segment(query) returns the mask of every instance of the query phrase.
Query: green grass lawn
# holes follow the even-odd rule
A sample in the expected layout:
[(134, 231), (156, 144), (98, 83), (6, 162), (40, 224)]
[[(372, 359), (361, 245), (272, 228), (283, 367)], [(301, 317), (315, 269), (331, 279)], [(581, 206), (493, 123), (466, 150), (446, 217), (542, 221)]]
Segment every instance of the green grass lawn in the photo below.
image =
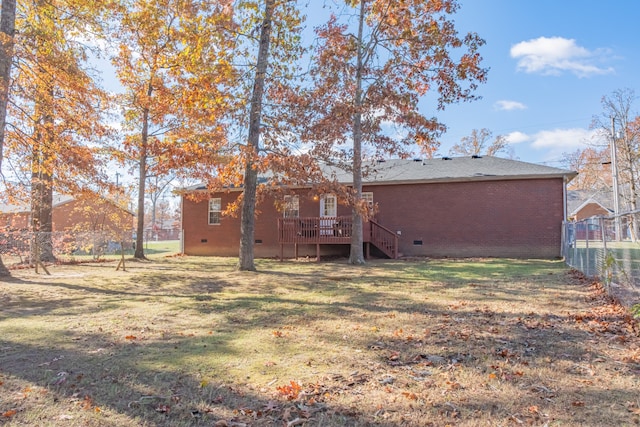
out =
[(342, 261), (320, 262), (257, 260), (258, 272), (236, 272), (236, 258), (162, 256), (174, 252), (174, 243), (159, 242), (149, 247), (150, 261), (127, 261), (126, 271), (115, 271), (116, 262), (50, 266), (51, 275), (36, 275), (33, 270), (16, 270), (11, 279), (0, 282), (0, 426), (89, 426), (401, 426), (560, 425), (565, 426), (632, 425), (640, 422), (640, 350), (637, 325), (625, 310), (608, 300), (600, 287), (566, 268), (561, 261), (486, 259), (448, 260), (378, 260), (357, 268)]

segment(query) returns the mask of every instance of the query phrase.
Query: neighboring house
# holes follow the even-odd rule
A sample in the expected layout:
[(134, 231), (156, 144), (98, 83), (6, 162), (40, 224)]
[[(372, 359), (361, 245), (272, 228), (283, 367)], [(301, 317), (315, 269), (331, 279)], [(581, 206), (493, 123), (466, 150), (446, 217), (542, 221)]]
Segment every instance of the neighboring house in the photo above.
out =
[[(71, 232), (106, 232), (116, 235), (126, 235), (130, 237), (133, 226), (134, 214), (111, 201), (100, 197), (75, 197), (55, 195), (53, 200), (52, 221), (52, 232), (66, 231)], [(0, 232), (29, 231), (31, 218), (29, 205), (0, 205)]]
[(568, 219), (574, 221), (579, 221), (587, 218), (596, 217), (607, 217), (613, 213), (613, 196), (611, 190), (598, 190), (594, 191), (578, 190), (571, 190), (567, 192)]
[[(576, 176), (576, 172), (501, 158), (475, 156), (422, 160), (390, 160), (374, 164), (374, 172), (364, 177), (363, 196), (375, 209), (374, 219), (364, 225), (363, 232), (367, 253), (394, 258), (401, 256), (470, 257), (514, 257), (553, 258), (561, 255), (561, 226), (566, 217), (566, 183)], [(301, 255), (348, 255), (351, 230), (351, 208), (340, 203), (334, 195), (319, 193), (310, 187), (290, 189), (280, 200), (267, 197), (257, 206), (259, 213), (256, 220), (254, 253), (256, 257), (289, 257)], [(238, 256), (240, 235), (240, 218), (222, 215), (226, 206), (236, 200), (242, 190), (233, 188), (214, 194), (201, 194), (200, 201), (194, 201), (189, 193), (206, 191), (204, 187), (195, 186), (182, 191), (183, 252), (188, 255)], [(341, 183), (350, 184), (349, 175), (328, 167), (327, 174), (335, 173)]]
[(144, 237), (144, 241), (153, 240), (157, 241), (159, 240), (163, 241), (168, 240), (180, 240), (180, 222), (173, 218), (168, 218), (170, 219), (156, 220), (156, 224), (145, 224)]

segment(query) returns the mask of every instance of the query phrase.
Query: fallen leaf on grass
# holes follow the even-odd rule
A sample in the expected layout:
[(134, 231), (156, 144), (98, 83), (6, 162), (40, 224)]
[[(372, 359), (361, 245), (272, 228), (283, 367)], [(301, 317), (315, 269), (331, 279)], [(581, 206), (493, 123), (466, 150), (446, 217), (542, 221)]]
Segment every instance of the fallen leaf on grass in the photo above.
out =
[(402, 395), (406, 397), (407, 399), (412, 400), (417, 400), (418, 398), (418, 397), (415, 393), (409, 392), (402, 392)]
[(88, 410), (92, 408), (93, 406), (93, 401), (91, 397), (87, 395), (86, 395), (83, 400), (82, 407), (83, 409)]
[(294, 381), (290, 381), (290, 385), (281, 386), (275, 387), (282, 395), (286, 396), (288, 400), (294, 400), (298, 398), (299, 394), (302, 390), (302, 388), (299, 384)]
[(581, 401), (574, 401), (573, 403), (572, 401), (572, 406), (578, 407), (582, 407), (585, 406), (585, 402)]
[(132, 335), (129, 335), (125, 336), (125, 339), (128, 340), (136, 340), (137, 338), (136, 336)]
[(2, 414), (3, 416), (4, 417), (9, 418), (15, 415), (18, 412), (15, 410), (8, 410)]

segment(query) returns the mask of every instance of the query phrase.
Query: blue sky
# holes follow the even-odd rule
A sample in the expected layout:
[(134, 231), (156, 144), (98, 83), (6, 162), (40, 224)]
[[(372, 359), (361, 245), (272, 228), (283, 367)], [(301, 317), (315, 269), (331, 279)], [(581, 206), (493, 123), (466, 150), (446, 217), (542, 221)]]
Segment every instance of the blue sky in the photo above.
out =
[[(426, 116), (436, 115), (449, 129), (441, 139), (440, 155), (447, 155), (451, 147), (474, 129), (488, 128), (495, 135), (506, 135), (517, 158), (524, 161), (560, 167), (563, 154), (595, 142), (590, 125), (593, 117), (602, 113), (601, 98), (618, 89), (632, 88), (640, 95), (640, 52), (637, 23), (640, 18), (640, 0), (611, 0), (607, 2), (592, 0), (459, 0), (461, 8), (452, 18), (461, 34), (470, 31), (477, 32), (487, 43), (481, 49), (485, 67), (489, 67), (488, 81), (475, 92), (483, 98), (474, 102), (449, 105), (444, 112), (435, 110), (426, 100), (420, 107)], [(321, 6), (325, 3), (334, 4), (334, 0), (309, 0), (310, 14), (307, 18), (307, 29), (322, 23), (328, 11)], [(114, 85), (113, 69), (102, 61), (106, 86)]]
[(475, 129), (488, 128), (495, 135), (507, 135), (518, 158), (524, 161), (558, 166), (563, 153), (575, 151), (591, 140), (590, 124), (593, 117), (602, 113), (601, 98), (618, 89), (631, 88), (640, 96), (640, 53), (637, 22), (640, 17), (640, 2), (616, 0), (606, 2), (590, 0), (460, 0), (461, 10), (453, 17), (460, 32), (475, 31), (487, 41), (481, 52), (489, 69), (488, 82), (480, 87), (477, 93), (484, 98), (479, 101), (449, 106), (445, 112), (423, 111), (437, 114), (450, 130), (442, 139), (441, 154), (446, 154), (451, 146)]

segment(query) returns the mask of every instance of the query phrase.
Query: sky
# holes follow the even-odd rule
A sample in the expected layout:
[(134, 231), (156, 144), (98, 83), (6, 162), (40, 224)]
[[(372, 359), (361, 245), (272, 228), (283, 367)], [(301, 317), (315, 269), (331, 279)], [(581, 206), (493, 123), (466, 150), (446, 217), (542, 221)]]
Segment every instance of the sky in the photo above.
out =
[[(427, 99), (421, 103), (421, 112), (430, 117), (436, 115), (449, 129), (442, 137), (438, 155), (448, 155), (450, 148), (475, 129), (488, 128), (495, 136), (505, 134), (516, 158), (523, 161), (561, 167), (563, 155), (594, 143), (606, 143), (594, 138), (595, 132), (591, 127), (593, 117), (603, 113), (601, 99), (617, 90), (631, 88), (640, 96), (640, 46), (637, 22), (640, 18), (640, 0), (612, 0), (605, 2), (593, 0), (459, 0), (460, 10), (452, 17), (460, 34), (476, 31), (487, 43), (479, 50), (484, 59), (483, 66), (489, 68), (487, 82), (476, 91), (481, 100), (447, 106), (446, 111), (437, 111)], [(327, 15), (326, 3), (340, 3), (333, 0), (308, 0), (310, 11), (306, 23), (309, 34), (314, 26), (323, 23)], [(110, 67), (104, 63), (106, 84), (114, 81)], [(634, 117), (640, 110), (632, 110)]]
[[(506, 135), (518, 160), (560, 167), (563, 153), (572, 152), (593, 142), (593, 132), (590, 128), (593, 117), (603, 113), (601, 99), (620, 89), (631, 88), (640, 96), (640, 47), (637, 23), (640, 18), (640, 2), (632, 0), (613, 0), (605, 2), (592, 0), (460, 0), (461, 8), (453, 18), (460, 33), (471, 31), (478, 33), (487, 43), (481, 50), (485, 66), (490, 68), (487, 83), (482, 85), (476, 93), (483, 98), (478, 101), (448, 106), (445, 112), (424, 111), (438, 116), (450, 129), (442, 139), (440, 154), (447, 154), (451, 146), (475, 129), (487, 128), (495, 135)], [(638, 111), (632, 110), (634, 117)]]

